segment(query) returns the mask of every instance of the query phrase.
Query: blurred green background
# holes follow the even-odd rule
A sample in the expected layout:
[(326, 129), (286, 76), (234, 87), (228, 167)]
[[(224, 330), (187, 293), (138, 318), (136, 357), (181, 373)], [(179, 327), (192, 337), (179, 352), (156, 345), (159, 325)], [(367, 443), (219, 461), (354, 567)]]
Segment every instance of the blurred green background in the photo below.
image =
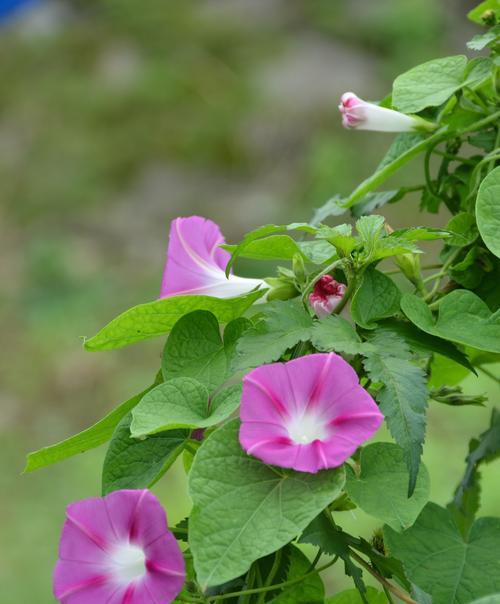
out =
[[(460, 52), (475, 30), (464, 15), (475, 3), (456, 0), (144, 0), (47, 1), (35, 3), (0, 26), (0, 323), (3, 342), (0, 383), (2, 453), (0, 460), (0, 598), (1, 604), (52, 603), (51, 577), (65, 505), (73, 500), (99, 494), (104, 447), (32, 475), (20, 475), (26, 452), (63, 438), (93, 423), (110, 409), (150, 383), (159, 363), (162, 341), (151, 341), (116, 352), (84, 353), (79, 337), (90, 335), (121, 310), (158, 296), (170, 219), (197, 212), (218, 222), (231, 242), (248, 230), (266, 222), (308, 220), (313, 209), (337, 192), (346, 194), (375, 167), (392, 136), (342, 130), (336, 107), (341, 93), (349, 89), (370, 100), (384, 96), (398, 72), (435, 56)], [(445, 504), (461, 474), (469, 438), (487, 427), (489, 408), (447, 408), (431, 402), (425, 459), (431, 474), (434, 501)], [(189, 509), (182, 467), (177, 467), (155, 487), (175, 524)], [(386, 213), (393, 227), (445, 223), (447, 216), (418, 215), (418, 198), (390, 208)], [(482, 514), (500, 512), (498, 465), (485, 468)], [(366, 537), (377, 523), (357, 512), (343, 512), (338, 523)], [(495, 383), (484, 376), (465, 381), (468, 391), (490, 393), (490, 405), (496, 403)], [(330, 593), (346, 585), (340, 567), (326, 578)], [(417, 162), (406, 171), (406, 184), (420, 183), (421, 167)]]

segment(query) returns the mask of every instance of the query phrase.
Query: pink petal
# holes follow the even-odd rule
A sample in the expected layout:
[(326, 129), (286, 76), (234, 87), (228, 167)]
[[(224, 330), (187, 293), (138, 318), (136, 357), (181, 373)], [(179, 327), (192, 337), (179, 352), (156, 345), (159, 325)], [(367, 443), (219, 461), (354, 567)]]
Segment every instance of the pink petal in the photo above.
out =
[(313, 473), (325, 468), (335, 467), (342, 464), (359, 446), (373, 435), (381, 424), (383, 417), (372, 397), (360, 386), (357, 375), (350, 365), (335, 353), (323, 354), (314, 354), (284, 363), (276, 363), (257, 368), (244, 377), (241, 410), (240, 443), (245, 451), (267, 463)]
[(161, 298), (176, 295), (205, 295), (222, 298), (237, 297), (265, 284), (262, 280), (239, 277), (231, 274), (226, 278), (225, 270), (230, 257), (229, 253), (219, 247), (225, 240), (218, 226), (210, 220), (197, 216), (174, 219), (171, 224), (168, 249), (161, 290)]
[(185, 571), (183, 555), (173, 535), (168, 529), (166, 515), (157, 498), (147, 490), (123, 490), (114, 492), (104, 498), (87, 499), (70, 505), (67, 510), (67, 519), (63, 528), (60, 545), (60, 556), (54, 571), (54, 594), (64, 604), (158, 604), (169, 604), (181, 590), (185, 577)]

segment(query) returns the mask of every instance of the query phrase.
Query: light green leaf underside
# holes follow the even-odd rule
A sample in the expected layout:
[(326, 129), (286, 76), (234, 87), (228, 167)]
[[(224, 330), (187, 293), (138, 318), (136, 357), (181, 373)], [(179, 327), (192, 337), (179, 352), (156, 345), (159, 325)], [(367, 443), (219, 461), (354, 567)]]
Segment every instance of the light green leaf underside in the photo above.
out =
[(107, 350), (120, 348), (139, 341), (168, 333), (180, 317), (195, 310), (204, 310), (212, 312), (220, 323), (227, 323), (240, 316), (259, 298), (264, 294), (266, 290), (258, 290), (242, 296), (224, 299), (207, 296), (175, 296), (136, 306), (126, 311), (114, 319), (94, 336), (85, 342), (85, 349), (89, 351)]

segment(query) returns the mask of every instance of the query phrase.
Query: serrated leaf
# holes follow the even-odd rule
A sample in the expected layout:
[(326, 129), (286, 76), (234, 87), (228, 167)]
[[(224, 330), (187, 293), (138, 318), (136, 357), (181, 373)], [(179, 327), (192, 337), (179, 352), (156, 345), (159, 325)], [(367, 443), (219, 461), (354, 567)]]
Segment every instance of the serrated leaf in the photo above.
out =
[(500, 314), (496, 313), (492, 314), (486, 304), (472, 292), (467, 290), (455, 290), (440, 299), (438, 309), (438, 317), (435, 319), (426, 303), (419, 297), (409, 294), (403, 295), (401, 299), (401, 307), (406, 316), (420, 329), (432, 335), (461, 344), (467, 345), (490, 352), (500, 352)]
[(395, 239), (411, 241), (428, 241), (442, 239), (447, 239), (447, 243), (449, 243), (448, 239), (451, 235), (448, 230), (426, 227), (411, 227), (409, 228), (399, 229), (391, 233), (388, 237), (388, 239), (395, 238)]
[(384, 226), (385, 220), (383, 216), (377, 215), (371, 215), (367, 216), (363, 216), (356, 221), (356, 229), (360, 236), (367, 254), (370, 256), (375, 247), (376, 242), (380, 237)]
[(409, 472), (408, 496), (412, 495), (416, 485), (425, 434), (427, 401), (428, 395), (426, 385), (425, 372), (405, 358), (385, 356), (378, 353), (370, 353), (365, 358), (364, 365), (370, 378), (376, 382), (380, 382), (384, 385), (376, 394), (376, 398), (384, 415), (388, 428), (398, 444), (402, 447)]
[(338, 216), (343, 214), (346, 212), (346, 208), (342, 206), (343, 199), (337, 195), (332, 198), (328, 200), (320, 207), (315, 209), (313, 216), (310, 222), (310, 225), (317, 226), (323, 222), (327, 218), (331, 216)]
[[(322, 580), (318, 574), (314, 574), (304, 580), (285, 588), (275, 597), (266, 601), (270, 604), (324, 604), (324, 588)], [(311, 564), (307, 557), (296, 547), (291, 546), (290, 566), (286, 577), (286, 581), (292, 581), (305, 575), (311, 570)]]
[(114, 319), (93, 337), (85, 341), (85, 349), (89, 351), (96, 351), (117, 349), (139, 341), (168, 333), (174, 325), (183, 315), (196, 310), (205, 310), (213, 313), (219, 322), (224, 324), (240, 316), (258, 299), (268, 290), (258, 290), (245, 295), (234, 298), (216, 298), (208, 296), (189, 295), (185, 296), (175, 296), (136, 306), (126, 311)]
[(300, 543), (309, 543), (318, 547), (327, 554), (339, 556), (344, 561), (345, 574), (351, 577), (358, 591), (363, 594), (367, 591), (363, 580), (362, 571), (358, 566), (353, 563), (349, 546), (349, 536), (327, 518), (326, 514), (322, 513), (317, 516), (304, 530), (299, 540)]
[(355, 293), (351, 305), (351, 313), (353, 318), (357, 324), (366, 329), (375, 329), (378, 320), (393, 316), (399, 312), (401, 293), (393, 281), (388, 276), (373, 268), (369, 267), (363, 274), (362, 281)]
[(321, 239), (326, 239), (335, 249), (339, 255), (347, 256), (355, 249), (358, 244), (357, 239), (352, 234), (352, 226), (348, 224), (343, 224), (333, 227), (329, 227), (324, 225), (319, 228), (317, 237)]
[(151, 390), (156, 384), (152, 384), (149, 388), (129, 399), (117, 407), (103, 418), (85, 430), (58, 443), (43, 448), (37, 451), (29, 453), (27, 457), (27, 462), (23, 472), (28, 472), (57, 463), (73, 456), (79, 454), (96, 447), (108, 441), (111, 437), (116, 427), (122, 418), (126, 416), (139, 402), (145, 394)]
[(227, 366), (226, 355), (217, 319), (211, 312), (199, 310), (187, 314), (180, 318), (173, 327), (165, 345), (162, 357), (162, 371), (165, 380), (180, 377), (187, 377), (195, 379), (207, 387), (210, 393), (215, 390), (226, 380)]
[(173, 463), (181, 452), (189, 435), (189, 430), (174, 430), (164, 433), (154, 435), (144, 440), (136, 440), (130, 436), (130, 426), (133, 413), (128, 413), (120, 422), (114, 432), (104, 461), (102, 475), (102, 493), (105, 495), (115, 490), (124, 489), (139, 489), (148, 488), (158, 480)]
[(467, 47), (472, 50), (481, 51), (493, 42), (497, 41), (500, 34), (500, 25), (497, 24), (485, 33), (480, 34), (476, 34), (471, 40), (467, 42)]
[(452, 517), (450, 512), (433, 503), (428, 503), (412, 527), (400, 534), (389, 527), (384, 527), (385, 540), (391, 553), (402, 561), (408, 578), (419, 587), (431, 595), (433, 604), (465, 604), (476, 598), (499, 591), (500, 587), (500, 518), (481, 518), (473, 524), (467, 539), (462, 536)]
[(480, 482), (479, 468), (482, 463), (487, 463), (500, 456), (500, 414), (497, 410), (493, 409), (490, 422), (490, 427), (476, 439), (472, 439), (469, 444), (469, 453), (466, 459), (466, 468), (463, 477), (455, 491), (453, 500), (448, 506), (463, 534), (467, 534), (479, 508)]
[(304, 255), (314, 264), (322, 264), (333, 259), (335, 257), (336, 253), (335, 249), (326, 241), (319, 239), (315, 240), (297, 242)]
[(278, 360), (287, 350), (302, 341), (307, 341), (310, 337), (313, 324), (312, 318), (298, 302), (294, 300), (288, 301), (274, 301), (269, 304), (260, 322), (254, 327), (245, 332), (238, 342), (236, 348), (236, 358), (233, 365), (234, 370), (245, 369)]
[(500, 165), (491, 171), (482, 181), (478, 191), (476, 205), (476, 216), (478, 229), (488, 249), (496, 256), (500, 258), (500, 205), (498, 201), (500, 197)]
[(361, 340), (353, 326), (348, 321), (337, 315), (330, 315), (314, 323), (311, 335), (311, 341), (315, 348), (323, 352), (329, 352), (334, 351), (349, 354), (358, 354), (365, 349), (365, 344)]
[(363, 448), (360, 457), (360, 472), (358, 476), (351, 472), (347, 473), (346, 491), (354, 502), (367, 513), (383, 521), (397, 531), (405, 529), (412, 525), (429, 498), (430, 482), (426, 467), (421, 464), (414, 492), (408, 499), (408, 491), (409, 473), (405, 463), (403, 450), (397, 445), (390, 443), (373, 443)]
[(192, 467), (189, 479), (189, 492), (194, 504), (190, 522), (189, 540), (198, 579), (203, 588), (225, 582), (245, 572), (254, 561), (277, 550), (299, 534), (322, 509), (338, 496), (345, 482), (343, 469), (324, 471), (314, 474), (291, 472), (281, 473), (244, 453), (239, 443), (239, 420), (233, 420), (215, 431), (200, 447)]
[(417, 66), (402, 74), (396, 78), (393, 85), (392, 100), (394, 108), (405, 113), (416, 113), (427, 107), (442, 105), (457, 90), (462, 86), (467, 59), (464, 55), (458, 55), (432, 60)]
[[(452, 360), (454, 364), (458, 364), (470, 371), (476, 373), (467, 356), (453, 344), (448, 341), (426, 333), (407, 321), (402, 321), (393, 319), (389, 319), (379, 323), (376, 333), (392, 333), (404, 340), (409, 348), (416, 353), (437, 353)], [(468, 374), (465, 371), (464, 375)]]
[[(338, 593), (326, 599), (324, 604), (363, 604), (363, 601), (357, 589), (349, 589)], [(366, 587), (365, 600), (368, 604), (389, 604), (385, 594), (370, 586)]]

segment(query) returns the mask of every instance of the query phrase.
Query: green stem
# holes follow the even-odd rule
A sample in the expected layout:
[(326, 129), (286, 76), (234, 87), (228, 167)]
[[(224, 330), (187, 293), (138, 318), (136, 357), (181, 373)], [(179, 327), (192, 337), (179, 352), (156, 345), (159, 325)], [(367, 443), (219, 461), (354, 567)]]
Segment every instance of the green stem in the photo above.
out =
[(341, 206), (347, 209), (351, 207), (355, 204), (368, 193), (379, 186), (390, 176), (409, 161), (427, 149), (429, 145), (433, 145), (452, 136), (459, 137), (465, 134), (479, 130), (488, 125), (500, 119), (500, 110), (460, 130), (454, 131), (448, 131), (446, 126), (438, 130), (432, 135), (409, 149), (383, 168), (375, 173), (360, 184), (350, 195)]
[(324, 565), (313, 570), (300, 577), (273, 585), (265, 587), (250, 589), (209, 597), (207, 600), (208, 603), (215, 602), (240, 596), (266, 592), (274, 590), (282, 589), (301, 582), (308, 578), (325, 570), (330, 567), (336, 562), (337, 558), (335, 558)]
[(347, 209), (354, 205), (368, 193), (376, 188), (401, 167), (426, 149), (431, 144), (440, 142), (446, 132), (446, 128), (439, 130), (429, 137), (423, 140), (409, 149), (383, 168), (375, 173), (360, 184), (351, 194), (341, 206)]
[(308, 296), (313, 290), (315, 285), (319, 280), (323, 276), (331, 272), (341, 264), (343, 263), (344, 259), (342, 258), (338, 258), (330, 264), (317, 275), (314, 278), (311, 282), (307, 285), (302, 294), (302, 302), (307, 305)]
[(381, 575), (376, 571), (362, 558), (354, 551), (350, 550), (350, 556), (355, 560), (377, 580), (383, 586), (387, 588), (391, 592), (398, 598), (407, 604), (419, 604), (411, 598), (409, 594), (388, 581)]
[(500, 378), (496, 376), (490, 371), (484, 368), (484, 366), (478, 366), (477, 368), (482, 372), (488, 377), (497, 383), (499, 383), (500, 382)]
[[(282, 550), (278, 550), (275, 555), (271, 569), (264, 583), (264, 587), (270, 587), (278, 571), (281, 562), (282, 554)], [(256, 604), (265, 604), (266, 592), (262, 592), (259, 596), (257, 600)]]
[(315, 557), (312, 562), (309, 570), (311, 571), (316, 568), (316, 566), (320, 559), (323, 553), (320, 547)]

